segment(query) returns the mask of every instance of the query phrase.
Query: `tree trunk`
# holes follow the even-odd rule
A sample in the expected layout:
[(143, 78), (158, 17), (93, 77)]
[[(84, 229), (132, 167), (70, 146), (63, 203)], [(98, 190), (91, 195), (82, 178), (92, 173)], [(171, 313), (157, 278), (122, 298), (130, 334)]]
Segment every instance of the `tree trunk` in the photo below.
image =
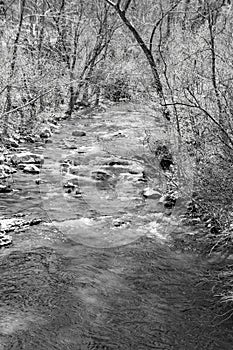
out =
[(166, 106), (166, 102), (163, 90), (163, 88), (159, 75), (155, 61), (151, 50), (147, 46), (146, 44), (136, 29), (126, 16), (126, 12), (130, 4), (130, 1), (127, 1), (124, 11), (120, 9), (120, 1), (117, 2), (119, 3), (114, 4), (114, 3), (108, 0), (106, 0), (109, 4), (113, 6), (123, 22), (131, 32), (144, 53), (145, 56), (148, 62), (152, 72), (153, 79), (154, 85), (157, 95), (159, 98), (159, 102), (162, 107), (162, 113), (164, 117), (168, 120), (170, 120), (169, 111)]
[(72, 113), (73, 112), (76, 100), (75, 97), (74, 89), (73, 85), (70, 85), (69, 90), (69, 97), (68, 108), (65, 114), (66, 114), (67, 117), (71, 117)]
[(17, 57), (18, 45), (20, 37), (23, 22), (23, 18), (25, 6), (25, 1), (27, 0), (19, 0), (19, 10), (20, 16), (19, 21), (18, 28), (15, 39), (13, 45), (13, 50), (11, 63), (10, 67), (9, 80), (7, 88), (6, 97), (6, 106), (5, 110), (6, 112), (10, 110), (11, 108), (11, 101), (12, 79), (14, 75), (16, 62)]
[(134, 36), (137, 42), (143, 51), (150, 66), (154, 80), (154, 82), (157, 94), (161, 100), (163, 100), (164, 103), (164, 98), (162, 84), (159, 76), (154, 58), (151, 51), (150, 51), (140, 35), (133, 25), (130, 22), (125, 15), (125, 13), (119, 10), (118, 9), (118, 13), (124, 23), (132, 33)]

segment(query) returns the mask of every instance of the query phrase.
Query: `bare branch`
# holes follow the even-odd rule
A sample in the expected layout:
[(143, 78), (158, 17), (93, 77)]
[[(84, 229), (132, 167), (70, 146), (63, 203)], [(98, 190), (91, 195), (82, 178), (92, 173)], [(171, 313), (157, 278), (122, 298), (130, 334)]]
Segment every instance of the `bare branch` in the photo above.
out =
[(123, 11), (126, 13), (126, 12), (128, 9), (132, 0), (127, 0)]
[(118, 12), (122, 11), (120, 10), (121, 0), (117, 0), (117, 1), (115, 4), (113, 1), (109, 0), (105, 0), (108, 4), (114, 7), (117, 11)]
[(116, 7), (116, 4), (110, 0), (105, 0), (108, 4), (114, 7)]
[(197, 106), (201, 106), (200, 105), (199, 101), (198, 101), (196, 96), (195, 95), (188, 86), (186, 89), (191, 96), (194, 100), (195, 101)]
[(1, 92), (0, 90), (0, 95), (6, 90), (8, 85), (7, 84), (4, 88), (2, 88)]
[[(198, 109), (204, 113), (214, 124), (218, 126), (218, 127), (223, 133), (229, 141), (232, 146), (233, 146), (233, 141), (226, 131), (218, 121), (205, 109), (199, 105), (191, 104), (180, 102), (175, 102), (173, 103), (167, 103), (163, 105), (166, 106), (173, 106), (175, 105), (180, 106), (186, 106), (186, 107)], [(232, 150), (232, 147), (231, 148)]]
[(40, 94), (36, 97), (24, 104), (13, 109), (6, 112), (1, 115), (1, 117), (4, 117), (14, 112), (18, 112), (17, 111), (22, 109), (32, 104), (36, 101), (41, 97), (49, 93), (55, 89), (53, 88), (45, 92)]
[(150, 51), (152, 51), (153, 44), (153, 40), (156, 30), (157, 29), (159, 25), (162, 21), (169, 13), (175, 9), (182, 0), (180, 0), (172, 6), (169, 10), (162, 14), (162, 17), (158, 20), (153, 29), (151, 34), (149, 48), (150, 46)]
[(216, 57), (215, 40), (213, 30), (213, 22), (211, 16), (212, 14), (210, 9), (209, 7), (208, 21), (210, 37), (211, 55), (211, 64), (212, 78), (212, 82), (214, 89), (216, 99), (218, 108), (219, 109), (219, 113), (221, 116), (222, 111), (222, 107), (220, 98), (220, 94), (218, 89), (216, 73)]

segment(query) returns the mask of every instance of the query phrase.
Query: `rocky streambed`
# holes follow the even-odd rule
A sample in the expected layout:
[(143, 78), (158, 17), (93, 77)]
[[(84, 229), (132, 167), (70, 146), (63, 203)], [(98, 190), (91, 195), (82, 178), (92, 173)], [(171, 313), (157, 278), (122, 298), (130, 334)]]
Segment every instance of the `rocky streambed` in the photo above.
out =
[[(12, 191), (2, 193), (0, 201), (1, 215), (1, 233), (12, 241), (0, 249), (0, 349), (57, 349), (61, 350), (94, 349), (168, 349), (181, 350), (204, 349), (212, 350), (231, 349), (233, 344), (231, 326), (222, 323), (222, 317), (214, 306), (216, 299), (206, 276), (208, 272), (206, 263), (193, 253), (175, 249), (173, 245), (173, 237), (181, 235), (186, 231), (192, 236), (192, 229), (183, 224), (183, 216), (189, 202), (195, 170), (190, 159), (185, 152), (177, 152), (176, 139), (154, 112), (139, 106), (121, 104), (101, 113), (81, 116), (77, 114), (70, 120), (62, 122), (62, 128), (53, 133), (50, 144), (42, 145), (35, 144), (25, 147), (28, 159), (19, 152), (12, 159), (17, 171), (12, 174)], [(165, 143), (167, 147), (161, 158), (161, 150)]]

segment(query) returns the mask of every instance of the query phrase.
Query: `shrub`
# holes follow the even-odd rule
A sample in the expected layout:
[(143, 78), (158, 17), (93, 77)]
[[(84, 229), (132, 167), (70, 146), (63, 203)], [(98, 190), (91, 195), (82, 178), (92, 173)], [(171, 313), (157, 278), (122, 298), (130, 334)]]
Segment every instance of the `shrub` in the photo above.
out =
[(128, 75), (122, 75), (120, 76), (116, 76), (109, 81), (104, 87), (104, 97), (110, 100), (115, 102), (119, 102), (121, 100), (130, 100), (131, 98), (130, 93), (129, 80), (127, 76)]

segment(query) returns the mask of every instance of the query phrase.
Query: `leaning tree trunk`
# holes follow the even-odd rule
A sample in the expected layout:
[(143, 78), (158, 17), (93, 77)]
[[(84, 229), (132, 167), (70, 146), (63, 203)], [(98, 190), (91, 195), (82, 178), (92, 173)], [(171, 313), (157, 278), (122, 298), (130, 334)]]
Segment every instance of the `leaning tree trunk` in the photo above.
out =
[(170, 120), (169, 113), (169, 112), (166, 106), (166, 102), (161, 81), (154, 58), (150, 47), (149, 49), (139, 33), (130, 21), (126, 16), (126, 13), (130, 5), (131, 1), (132, 0), (127, 0), (122, 10), (120, 6), (121, 4), (121, 0), (119, 0), (115, 3), (114, 3), (110, 0), (105, 0), (109, 5), (113, 6), (115, 10), (118, 14), (122, 20), (123, 22), (131, 32), (139, 45), (141, 48), (148, 62), (151, 69), (154, 83), (154, 85), (157, 95), (159, 99), (159, 102), (162, 107), (162, 112), (164, 117), (168, 120)]

